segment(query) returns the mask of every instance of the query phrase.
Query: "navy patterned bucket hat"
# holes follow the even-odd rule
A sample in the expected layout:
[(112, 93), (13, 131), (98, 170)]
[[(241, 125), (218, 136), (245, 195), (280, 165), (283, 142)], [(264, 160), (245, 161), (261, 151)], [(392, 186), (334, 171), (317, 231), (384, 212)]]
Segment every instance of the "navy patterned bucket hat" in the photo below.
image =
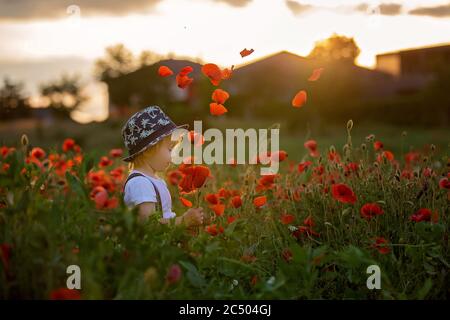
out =
[(139, 154), (160, 141), (165, 137), (172, 134), (177, 128), (188, 128), (187, 124), (178, 126), (157, 106), (149, 106), (131, 116), (122, 129), (122, 136), (124, 140), (124, 143), (128, 151), (128, 156), (122, 159), (123, 161), (130, 162)]

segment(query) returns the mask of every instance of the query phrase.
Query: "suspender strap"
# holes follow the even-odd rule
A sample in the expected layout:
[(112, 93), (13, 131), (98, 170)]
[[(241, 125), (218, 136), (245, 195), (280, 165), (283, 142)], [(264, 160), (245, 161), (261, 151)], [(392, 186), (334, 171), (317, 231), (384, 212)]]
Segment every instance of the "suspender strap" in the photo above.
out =
[[(148, 179), (152, 184), (154, 188), (156, 193), (157, 201), (156, 205), (162, 212), (162, 204), (160, 195), (159, 191), (157, 187), (151, 179)], [(142, 174), (137, 172), (135, 172), (128, 176), (123, 186), (123, 192), (125, 191), (125, 187), (127, 182), (133, 178), (139, 176), (146, 177)]]

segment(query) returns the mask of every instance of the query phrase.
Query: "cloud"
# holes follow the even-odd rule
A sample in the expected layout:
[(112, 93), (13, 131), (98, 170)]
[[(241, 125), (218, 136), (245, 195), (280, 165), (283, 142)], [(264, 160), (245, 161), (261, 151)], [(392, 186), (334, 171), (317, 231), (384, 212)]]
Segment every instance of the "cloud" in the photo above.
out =
[(392, 15), (390, 16), (402, 14), (401, 13), (402, 9), (402, 5), (401, 4), (393, 3), (383, 3), (377, 6), (370, 6), (370, 5), (366, 3), (362, 3), (355, 6), (354, 10), (361, 12), (363, 12), (373, 14), (375, 13), (383, 15)]
[(252, 0), (214, 0), (217, 2), (222, 2), (227, 4), (233, 7), (243, 7), (249, 4)]
[(449, 4), (436, 6), (432, 7), (420, 7), (410, 10), (408, 13), (412, 15), (421, 15), (435, 17), (441, 18), (444, 17), (449, 17), (450, 15), (450, 2)]
[(67, 8), (72, 5), (77, 5), (80, 9), (80, 14), (88, 16), (95, 15), (125, 15), (129, 13), (140, 12), (147, 12), (155, 7), (161, 0), (129, 0), (127, 1), (117, 0), (43, 0), (38, 2), (30, 0), (0, 0), (0, 20), (26, 20), (68, 17)]
[(313, 8), (313, 6), (305, 4), (302, 4), (295, 1), (290, 0), (286, 0), (285, 2), (288, 8), (296, 15), (302, 14), (303, 13)]
[(384, 3), (379, 5), (380, 14), (385, 15), (398, 15), (400, 14), (402, 9), (402, 5), (393, 3)]

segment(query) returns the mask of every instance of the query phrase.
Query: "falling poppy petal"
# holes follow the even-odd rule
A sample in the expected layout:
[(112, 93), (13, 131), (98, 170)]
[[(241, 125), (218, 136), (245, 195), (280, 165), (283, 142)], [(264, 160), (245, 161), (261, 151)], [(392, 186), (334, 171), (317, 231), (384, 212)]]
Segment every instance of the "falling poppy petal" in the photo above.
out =
[(210, 103), (210, 111), (211, 115), (218, 116), (219, 116), (227, 112), (228, 111), (222, 104), (214, 103)]
[(215, 64), (209, 63), (202, 66), (202, 73), (209, 78), (212, 84), (216, 86), (219, 85), (219, 84), (222, 79), (222, 72), (218, 66)]
[(173, 75), (173, 72), (169, 67), (165, 66), (160, 66), (158, 70), (158, 74), (163, 77), (167, 77), (168, 76)]
[(212, 95), (212, 100), (219, 104), (224, 104), (229, 97), (229, 93), (224, 90), (220, 89), (215, 89)]
[(194, 78), (191, 78), (186, 75), (182, 75), (178, 74), (176, 77), (176, 79), (178, 87), (183, 89), (190, 85), (192, 83), (193, 79)]
[(292, 101), (292, 106), (298, 108), (302, 107), (306, 102), (307, 100), (307, 95), (306, 91), (302, 90), (295, 95)]
[(181, 197), (179, 198), (181, 202), (184, 206), (189, 208), (192, 207), (192, 202), (185, 198)]
[(308, 79), (308, 81), (317, 81), (319, 79), (324, 68), (316, 68), (318, 69), (314, 69), (311, 75)]
[(246, 48), (244, 49), (240, 52), (241, 57), (243, 58), (253, 53), (254, 51), (254, 49), (247, 50)]

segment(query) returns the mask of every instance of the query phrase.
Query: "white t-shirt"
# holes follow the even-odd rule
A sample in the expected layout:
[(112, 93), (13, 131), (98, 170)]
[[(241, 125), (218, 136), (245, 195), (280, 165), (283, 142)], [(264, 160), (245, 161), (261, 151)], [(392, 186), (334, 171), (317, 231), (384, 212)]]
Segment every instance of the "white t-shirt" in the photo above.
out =
[(136, 176), (129, 180), (126, 184), (124, 192), (124, 201), (127, 206), (130, 207), (136, 206), (144, 202), (157, 202), (157, 195), (154, 186), (155, 185), (159, 192), (163, 214), (163, 218), (167, 219), (176, 217), (176, 213), (172, 212), (172, 203), (171, 196), (166, 183), (163, 179), (155, 178), (147, 175), (137, 170), (131, 170), (130, 175), (135, 172), (145, 175), (143, 176)]

